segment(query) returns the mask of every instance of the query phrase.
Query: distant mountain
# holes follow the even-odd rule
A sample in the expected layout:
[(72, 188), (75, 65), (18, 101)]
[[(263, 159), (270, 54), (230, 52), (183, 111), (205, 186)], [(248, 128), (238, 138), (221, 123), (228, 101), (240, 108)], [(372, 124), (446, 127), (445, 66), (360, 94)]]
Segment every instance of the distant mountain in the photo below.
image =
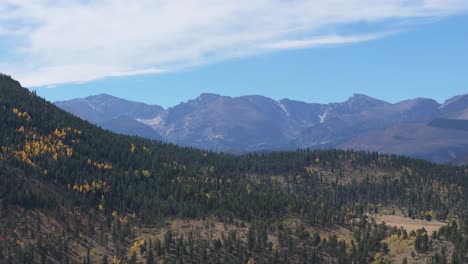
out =
[[(468, 148), (465, 147), (466, 129), (468, 117), (468, 94), (454, 97), (441, 104), (431, 99), (421, 98), (407, 100), (393, 104), (361, 94), (355, 94), (344, 102), (324, 104), (310, 103), (285, 99), (279, 101), (258, 95), (235, 97), (231, 97), (214, 94), (203, 94), (196, 98), (164, 110), (162, 107), (133, 102), (106, 95), (95, 96), (67, 101), (56, 102), (56, 105), (82, 118), (115, 132), (163, 140), (186, 146), (191, 146), (220, 151), (242, 152), (247, 151), (282, 150), (301, 148), (348, 148), (377, 151), (407, 155), (437, 162), (452, 162), (468, 154)], [(405, 140), (410, 135), (411, 140)]]
[(439, 105), (431, 100), (425, 99), (420, 99), (399, 103), (394, 105), (408, 104), (413, 106), (408, 108), (404, 115), (407, 117), (412, 116), (415, 118), (408, 118), (402, 122), (397, 122), (389, 123), (389, 126), (381, 129), (371, 130), (346, 139), (335, 147), (345, 149), (365, 150), (405, 155), (442, 163), (464, 163), (468, 160), (462, 158), (468, 155), (468, 118), (464, 119), (451, 119), (446, 117), (457, 118), (464, 118), (460, 113), (468, 112), (468, 96), (456, 96)]
[(117, 133), (134, 136), (138, 136), (156, 140), (160, 140), (163, 138), (159, 134), (150, 127), (130, 117), (126, 116), (120, 116), (118, 117), (104, 122), (100, 122), (99, 125), (103, 128)]
[(442, 119), (435, 119), (431, 121), (428, 125), (445, 129), (454, 130), (463, 130), (468, 131), (468, 120), (458, 119), (446, 119), (440, 118)]
[(464, 94), (466, 95), (459, 95), (447, 100), (439, 107), (438, 111), (438, 115), (454, 119), (468, 119), (468, 94)]
[(361, 134), (339, 145), (337, 148), (375, 151), (382, 153), (390, 153), (410, 156), (423, 159), (444, 163), (448, 163), (453, 162), (468, 154), (468, 131), (464, 130), (443, 128), (433, 126), (427, 123), (420, 123), (414, 122), (412, 123), (404, 123), (392, 126), (381, 130), (377, 130)]
[(115, 132), (123, 134), (140, 136), (152, 139), (161, 139), (160, 135), (151, 128), (142, 123), (137, 121), (137, 119), (152, 118), (165, 110), (161, 106), (153, 105), (149, 105), (142, 103), (129, 101), (105, 94), (87, 97), (86, 98), (74, 99), (66, 101), (60, 101), (53, 103), (58, 107), (92, 123)]
[(141, 118), (151, 118), (165, 110), (161, 106), (153, 105), (149, 105), (142, 103), (129, 101), (105, 94), (100, 94), (100, 95), (85, 97), (87, 98), (74, 99), (66, 101), (60, 101), (53, 103), (61, 108), (78, 116), (81, 118), (94, 123), (106, 122), (121, 116), (127, 116), (134, 119)]
[(342, 143), (366, 132), (376, 130), (383, 129), (397, 124), (418, 121), (427, 121), (432, 118), (439, 104), (433, 100), (429, 99), (417, 99), (404, 101), (396, 104), (392, 104), (381, 101), (362, 95), (355, 95), (343, 103), (337, 103), (326, 105), (322, 114), (321, 113), (322, 120), (319, 124), (313, 125), (302, 131), (300, 136), (296, 140), (294, 145), (304, 147), (337, 147)]
[(140, 120), (144, 123), (152, 127), (169, 141), (184, 145), (188, 145), (219, 150), (245, 150), (276, 149), (285, 147), (298, 133), (295, 129), (301, 126), (296, 119), (292, 118), (286, 107), (280, 102), (261, 96), (246, 96), (234, 98), (210, 94), (203, 94), (195, 99), (168, 109), (161, 114), (152, 119)]

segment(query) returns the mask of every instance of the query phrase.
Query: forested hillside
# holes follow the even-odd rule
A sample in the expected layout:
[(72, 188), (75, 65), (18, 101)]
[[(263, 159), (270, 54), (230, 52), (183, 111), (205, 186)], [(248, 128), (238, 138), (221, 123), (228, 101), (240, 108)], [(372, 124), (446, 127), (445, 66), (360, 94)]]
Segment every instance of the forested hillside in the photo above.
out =
[[(236, 156), (165, 144), (140, 138), (119, 135), (102, 130), (63, 111), (32, 93), (7, 76), (0, 76), (0, 262), (9, 263), (301, 263), (347, 263), (388, 262), (394, 258), (392, 238), (411, 246), (411, 254), (406, 261), (422, 261), (462, 263), (467, 260), (468, 202), (468, 167), (445, 166), (403, 157), (337, 150), (281, 152)], [(372, 216), (378, 214), (400, 214), (409, 218), (439, 221), (445, 227), (433, 233), (420, 229), (412, 232), (376, 222)], [(337, 230), (347, 230), (338, 235)]]

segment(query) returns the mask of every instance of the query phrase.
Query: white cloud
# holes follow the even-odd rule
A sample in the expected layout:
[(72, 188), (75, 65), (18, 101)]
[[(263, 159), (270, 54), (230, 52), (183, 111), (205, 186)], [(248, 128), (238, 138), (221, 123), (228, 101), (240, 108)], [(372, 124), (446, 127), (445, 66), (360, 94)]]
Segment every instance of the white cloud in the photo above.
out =
[(348, 36), (340, 36), (336, 35), (324, 36), (309, 39), (291, 40), (286, 40), (268, 44), (264, 47), (273, 50), (290, 49), (299, 49), (310, 48), (320, 46), (336, 45), (351, 44), (356, 43), (373, 40), (384, 37), (390, 34), (390, 32), (371, 35), (373, 34), (358, 36), (360, 35)]
[[(7, 40), (13, 33), (18, 45), (11, 46), (8, 51), (16, 59), (0, 58), (2, 65), (1, 71), (6, 71), (22, 81), (27, 86), (50, 85), (69, 82), (82, 82), (109, 76), (115, 76), (165, 72), (204, 64), (223, 59), (253, 55), (274, 50), (355, 43), (367, 41), (385, 36), (387, 32), (401, 29), (389, 28), (388, 24), (401, 24), (406, 20), (447, 16), (468, 11), (468, 1), (464, 0), (282, 0), (143, 0), (135, 1), (115, 0), (1, 0), (0, 5), (0, 41)], [(343, 34), (345, 26), (356, 23), (375, 25), (385, 24), (381, 30), (367, 32), (362, 30)]]

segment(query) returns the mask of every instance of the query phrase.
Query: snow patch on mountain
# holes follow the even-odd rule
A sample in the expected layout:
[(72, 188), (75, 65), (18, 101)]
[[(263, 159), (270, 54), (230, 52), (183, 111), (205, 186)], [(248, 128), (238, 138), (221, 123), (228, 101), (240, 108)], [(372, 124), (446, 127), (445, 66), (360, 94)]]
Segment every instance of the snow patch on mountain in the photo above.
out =
[(84, 101), (94, 110), (97, 110), (97, 108), (92, 104), (88, 101)]
[(319, 114), (318, 116), (320, 120), (320, 123), (324, 123), (328, 113), (327, 108), (321, 115)]
[(284, 105), (279, 101), (275, 101), (278, 107), (280, 107), (280, 108), (284, 113), (286, 116), (290, 116), (290, 113)]
[(161, 115), (162, 114), (158, 115), (154, 118), (150, 119), (135, 119), (139, 122), (154, 128), (157, 127), (158, 127), (164, 123), (164, 115), (165, 114)]

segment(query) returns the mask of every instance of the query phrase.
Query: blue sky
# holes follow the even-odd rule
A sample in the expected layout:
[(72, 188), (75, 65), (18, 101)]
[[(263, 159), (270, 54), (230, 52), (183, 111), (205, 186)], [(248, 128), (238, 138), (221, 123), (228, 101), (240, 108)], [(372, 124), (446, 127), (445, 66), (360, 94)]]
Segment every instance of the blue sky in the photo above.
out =
[[(196, 30), (186, 26), (200, 21), (200, 16), (187, 21), (167, 20), (167, 28), (142, 28), (140, 24), (132, 25), (125, 31), (105, 27), (89, 34), (71, 22), (80, 22), (83, 12), (92, 10), (104, 18), (108, 8), (115, 8), (115, 13), (121, 12), (117, 3), (110, 6), (93, 5), (92, 1), (71, 6), (66, 2), (57, 1), (57, 6), (17, 4), (14, 8), (22, 11), (21, 15), (3, 19), (0, 15), (0, 70), (10, 74), (45, 98), (54, 101), (105, 93), (129, 99), (168, 107), (196, 97), (201, 93), (208, 92), (232, 96), (259, 94), (277, 99), (288, 98), (312, 102), (333, 102), (345, 100), (354, 93), (362, 93), (393, 102), (414, 97), (432, 97), (440, 102), (457, 94), (468, 93), (468, 21), (466, 1), (449, 0), (409, 1), (388, 0), (388, 5), (372, 6), (375, 1), (347, 1), (352, 7), (366, 9), (360, 14), (348, 14), (350, 6), (336, 7), (337, 1), (299, 1), (302, 5), (288, 7), (287, 12), (278, 12), (278, 1), (255, 0), (244, 5), (239, 4), (206, 11), (215, 2), (203, 1), (205, 15), (213, 18), (196, 25)], [(253, 29), (234, 18), (230, 22), (230, 15), (236, 18), (239, 12), (252, 16)], [(309, 3), (323, 2), (321, 13), (306, 12)], [(168, 16), (188, 7), (176, 5), (159, 14)], [(266, 1), (272, 9), (265, 14), (263, 9), (256, 9), (251, 2), (261, 4)], [(56, 9), (76, 14), (76, 21), (59, 14)], [(129, 17), (146, 12), (139, 6), (134, 6), (134, 13), (123, 13)], [(35, 15), (38, 9), (53, 17), (50, 21)], [(271, 18), (265, 25), (257, 25), (265, 19), (257, 21), (255, 16)], [(147, 6), (150, 11), (159, 12), (160, 6)], [(56, 36), (60, 34), (72, 34), (65, 40)], [(217, 13), (231, 9), (222, 17), (209, 12)], [(148, 36), (148, 30), (155, 30), (154, 36)], [(169, 39), (161, 44), (158, 37)], [(11, 8), (0, 5), (0, 10)], [(108, 36), (101, 40), (99, 34)], [(281, 21), (276, 25), (272, 21)]]

